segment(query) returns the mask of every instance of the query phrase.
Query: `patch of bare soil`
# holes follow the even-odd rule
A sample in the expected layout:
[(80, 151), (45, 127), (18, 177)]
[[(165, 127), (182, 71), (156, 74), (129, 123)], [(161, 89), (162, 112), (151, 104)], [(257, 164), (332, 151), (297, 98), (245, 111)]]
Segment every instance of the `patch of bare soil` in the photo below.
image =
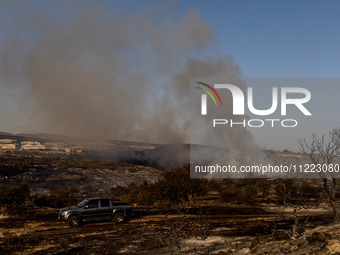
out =
[[(47, 209), (37, 209), (33, 210), (23, 217), (0, 219), (0, 254), (154, 254), (286, 254), (338, 254), (340, 235), (340, 225), (319, 226), (330, 223), (330, 212), (308, 212), (297, 215), (289, 212), (268, 212), (262, 208), (218, 206), (220, 207), (212, 207), (168, 210), (144, 208), (136, 209), (134, 217), (127, 222), (119, 225), (109, 221), (85, 223), (78, 228), (71, 228), (65, 223), (57, 220), (57, 210)], [(294, 225), (296, 230), (292, 235)]]

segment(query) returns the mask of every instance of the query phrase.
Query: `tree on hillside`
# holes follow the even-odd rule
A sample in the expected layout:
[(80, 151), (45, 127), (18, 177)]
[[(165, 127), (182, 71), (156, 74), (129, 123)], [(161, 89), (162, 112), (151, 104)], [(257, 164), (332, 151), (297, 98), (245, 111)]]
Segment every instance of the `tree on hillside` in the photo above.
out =
[(204, 194), (206, 191), (208, 182), (204, 179), (198, 179), (190, 178), (190, 165), (185, 165), (185, 166), (172, 169), (168, 171), (162, 173), (162, 176), (157, 182), (150, 184), (145, 183), (145, 184), (141, 186), (129, 187), (129, 192), (126, 197), (126, 201), (146, 205), (150, 205), (158, 201), (177, 203), (183, 201), (191, 200), (195, 200), (195, 197)]
[[(316, 166), (318, 165), (321, 166), (326, 165), (328, 168), (333, 162), (336, 157), (340, 156), (340, 128), (336, 128), (329, 132), (329, 137), (326, 137), (324, 134), (319, 137), (315, 134), (312, 135), (312, 140), (308, 142), (306, 138), (297, 140), (302, 153), (309, 157), (310, 161)], [(335, 176), (340, 174), (336, 172), (328, 172), (327, 176), (322, 172), (318, 173), (322, 179), (323, 177), (323, 187), (330, 201), (333, 210), (334, 218), (334, 223), (340, 223), (340, 199), (339, 195), (340, 187), (340, 179)]]
[(172, 169), (172, 170), (164, 172), (161, 179), (155, 183), (156, 188), (159, 193), (160, 200), (169, 200), (172, 202), (178, 202), (183, 199), (188, 201), (188, 198), (194, 199), (195, 196), (204, 194), (206, 190), (205, 189), (206, 180), (202, 179), (196, 179), (190, 178), (190, 165), (185, 165), (185, 166)]

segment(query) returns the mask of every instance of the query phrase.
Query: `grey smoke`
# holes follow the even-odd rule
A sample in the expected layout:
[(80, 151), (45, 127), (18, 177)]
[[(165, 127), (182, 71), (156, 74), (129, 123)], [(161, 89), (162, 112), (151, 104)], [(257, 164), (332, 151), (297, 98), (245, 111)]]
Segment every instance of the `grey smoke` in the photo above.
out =
[[(181, 14), (173, 7), (174, 13), (166, 15), (151, 9), (122, 14), (96, 3), (78, 2), (54, 2), (55, 11), (38, 8), (32, 3), (21, 1), (2, 1), (0, 20), (0, 72), (1, 92), (7, 91), (7, 95), (15, 95), (10, 102), (1, 103), (1, 116), (11, 117), (10, 123), (2, 124), (1, 129), (13, 128), (21, 132), (46, 132), (72, 136), (87, 137), (102, 139), (122, 139), (146, 142), (169, 143), (188, 143), (190, 130), (188, 109), (189, 105), (189, 91), (190, 77), (213, 77), (222, 81), (246, 87), (239, 69), (231, 57), (226, 55), (210, 56), (211, 49), (217, 43), (213, 29), (200, 15), (196, 10)], [(257, 149), (248, 130), (236, 130), (223, 133), (223, 140), (213, 133), (205, 138), (211, 142), (217, 142), (218, 146), (226, 147), (238, 152), (249, 152)]]
[[(65, 2), (59, 7), (60, 17), (50, 16), (43, 12), (35, 10), (33, 5), (23, 2), (23, 6), (9, 2), (2, 3), (2, 7), (8, 16), (0, 19), (1, 35), (1, 61), (0, 70), (1, 84), (22, 94), (16, 106), (22, 110), (27, 118), (20, 123), (21, 128), (39, 132), (49, 132), (74, 136), (81, 136), (97, 138), (111, 138), (158, 142), (180, 142), (185, 140), (187, 134), (183, 131), (186, 123), (178, 120), (177, 115), (174, 110), (180, 103), (176, 97), (171, 78), (185, 65), (186, 57), (204, 51), (215, 39), (211, 28), (196, 11), (189, 12), (175, 20), (164, 19), (150, 14), (150, 10), (137, 12), (129, 16), (122, 15), (97, 4), (78, 4), (78, 8), (68, 9), (69, 5)], [(189, 85), (187, 80), (182, 86)], [(66, 15), (61, 10), (68, 10)]]

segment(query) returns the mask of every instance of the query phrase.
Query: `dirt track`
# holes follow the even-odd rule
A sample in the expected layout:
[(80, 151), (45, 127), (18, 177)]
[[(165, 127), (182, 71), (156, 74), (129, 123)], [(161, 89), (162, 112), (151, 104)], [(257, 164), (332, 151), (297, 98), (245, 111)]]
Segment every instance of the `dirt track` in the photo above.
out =
[[(112, 222), (98, 222), (84, 223), (80, 228), (71, 228), (65, 223), (57, 220), (57, 210), (47, 209), (34, 210), (24, 217), (0, 219), (0, 227), (3, 243), (1, 252), (14, 252), (26, 254), (149, 254), (153, 253), (164, 254), (174, 253), (180, 251), (184, 254), (195, 254), (201, 249), (203, 255), (208, 249), (212, 253), (220, 246), (216, 243), (233, 242), (240, 239), (244, 246), (249, 246), (255, 237), (268, 235), (271, 239), (280, 240), (290, 239), (285, 231), (289, 230), (294, 221), (294, 215), (287, 213), (279, 213), (267, 212), (258, 208), (251, 208), (217, 207), (201, 212), (197, 209), (188, 210), (178, 214), (175, 210), (165, 211), (155, 210), (148, 212), (153, 215), (146, 215), (147, 210), (136, 210), (135, 217), (126, 223), (119, 225)], [(300, 220), (306, 222), (305, 227), (313, 227), (327, 223), (330, 213), (303, 213), (298, 215)]]

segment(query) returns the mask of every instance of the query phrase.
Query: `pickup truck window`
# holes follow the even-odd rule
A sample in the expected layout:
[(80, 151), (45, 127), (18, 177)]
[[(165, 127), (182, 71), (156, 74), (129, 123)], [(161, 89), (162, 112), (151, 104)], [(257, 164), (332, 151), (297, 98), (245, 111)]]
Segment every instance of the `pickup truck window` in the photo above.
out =
[(76, 206), (80, 208), (81, 208), (89, 201), (86, 199), (82, 201)]
[(101, 203), (101, 207), (109, 207), (110, 205), (110, 200), (108, 199), (100, 199)]
[(98, 208), (98, 201), (100, 200), (90, 200), (87, 205), (89, 209), (90, 208)]

